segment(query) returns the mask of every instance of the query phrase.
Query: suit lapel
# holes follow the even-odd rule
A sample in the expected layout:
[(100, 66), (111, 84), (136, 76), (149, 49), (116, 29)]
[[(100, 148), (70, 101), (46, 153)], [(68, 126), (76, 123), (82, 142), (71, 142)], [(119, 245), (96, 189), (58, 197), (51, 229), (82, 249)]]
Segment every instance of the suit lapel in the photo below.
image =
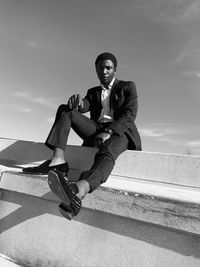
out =
[(116, 92), (118, 88), (119, 82), (119, 80), (117, 79), (115, 79), (113, 86), (111, 90), (110, 101), (110, 107), (112, 108), (113, 99)]
[(96, 93), (97, 99), (97, 103), (101, 102), (101, 95), (102, 89), (100, 85), (98, 88), (97, 86), (97, 92)]

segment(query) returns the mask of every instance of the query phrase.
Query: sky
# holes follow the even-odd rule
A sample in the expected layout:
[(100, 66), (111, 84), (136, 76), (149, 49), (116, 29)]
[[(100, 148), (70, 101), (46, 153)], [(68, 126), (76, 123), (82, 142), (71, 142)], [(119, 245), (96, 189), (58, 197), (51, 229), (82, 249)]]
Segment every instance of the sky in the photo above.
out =
[[(0, 0), (0, 125), (0, 137), (38, 142), (44, 142), (51, 128), (57, 108), (60, 104), (67, 103), (68, 98), (75, 93), (79, 93), (84, 97), (88, 89), (99, 84), (94, 67), (94, 63), (98, 54), (107, 51), (112, 53), (118, 58), (118, 68), (116, 74), (117, 79), (134, 81), (137, 87), (139, 106), (136, 123), (142, 139), (143, 151), (164, 153), (200, 155), (200, 26), (200, 0), (194, 0), (87, 0)], [(71, 131), (68, 144), (81, 145), (83, 141)]]

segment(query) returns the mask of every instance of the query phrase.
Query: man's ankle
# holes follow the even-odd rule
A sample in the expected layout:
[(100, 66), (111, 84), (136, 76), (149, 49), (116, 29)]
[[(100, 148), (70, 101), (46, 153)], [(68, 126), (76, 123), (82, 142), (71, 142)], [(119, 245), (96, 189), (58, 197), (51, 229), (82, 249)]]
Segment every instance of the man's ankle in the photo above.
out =
[(51, 156), (51, 161), (50, 166), (57, 165), (65, 163), (65, 153), (63, 149), (56, 147), (55, 147), (52, 157)]
[(77, 182), (76, 183), (76, 184), (79, 190), (79, 193), (76, 195), (81, 199), (83, 199), (88, 192), (90, 191), (90, 187), (89, 183), (85, 180), (81, 180)]

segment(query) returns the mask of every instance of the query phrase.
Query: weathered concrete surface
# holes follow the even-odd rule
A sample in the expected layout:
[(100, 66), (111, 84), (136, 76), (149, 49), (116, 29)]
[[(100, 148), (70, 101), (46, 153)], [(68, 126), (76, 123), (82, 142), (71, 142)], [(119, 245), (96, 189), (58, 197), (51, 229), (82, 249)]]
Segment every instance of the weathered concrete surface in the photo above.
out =
[(105, 212), (99, 210), (83, 208), (79, 216), (72, 221), (66, 220), (58, 213), (58, 201), (48, 201), (41, 198), (3, 190), (0, 203), (1, 214), (0, 229), (0, 252), (18, 261), (34, 266), (50, 267), (53, 266), (92, 266), (126, 266), (130, 267), (134, 266), (145, 267), (200, 266), (199, 252), (200, 238), (198, 235), (191, 235), (168, 228), (164, 228), (157, 225), (150, 224)]
[[(9, 140), (4, 139), (0, 144), (1, 149), (0, 154), (1, 173), (0, 188), (0, 253), (4, 254), (20, 263), (27, 264), (31, 266), (57, 267), (76, 266), (99, 267), (106, 266), (149, 267), (200, 266), (200, 217), (199, 200), (184, 202), (183, 199), (157, 197), (151, 194), (155, 185), (157, 190), (163, 190), (168, 187), (176, 194), (175, 188), (185, 194), (192, 196), (192, 192), (199, 193), (199, 183), (189, 182), (189, 174), (192, 179), (199, 180), (199, 157), (193, 157), (177, 155), (165, 155), (153, 153), (137, 152), (128, 151), (121, 155), (108, 181), (105, 185), (86, 197), (83, 202), (83, 207), (80, 213), (73, 221), (69, 221), (62, 217), (58, 210), (59, 201), (49, 190), (45, 176), (28, 176), (21, 173), (20, 167), (26, 163), (38, 164), (37, 160), (43, 160), (49, 157), (50, 153), (40, 144), (28, 142)], [(94, 149), (83, 148), (71, 146), (67, 148), (66, 158), (70, 160), (70, 177), (76, 177), (84, 169), (90, 167), (94, 154)], [(148, 193), (144, 195), (130, 187), (135, 184), (140, 183), (137, 188)], [(139, 169), (146, 167), (150, 170), (146, 173)], [(173, 167), (165, 168), (168, 161)], [(182, 181), (179, 176), (185, 173)]]
[[(144, 222), (157, 224), (160, 226), (164, 226), (194, 234), (200, 234), (200, 223), (199, 225), (200, 213), (199, 204), (195, 204), (181, 201), (182, 200), (176, 201), (165, 198), (158, 198), (154, 196), (146, 195), (140, 195), (135, 191), (129, 192), (121, 190), (115, 190), (106, 187), (102, 187), (85, 197), (83, 203), (83, 207), (91, 209), (97, 210), (118, 216), (122, 216), (131, 219), (140, 220)], [(31, 195), (49, 201), (58, 201), (57, 197), (50, 192), (48, 185), (46, 176), (39, 176), (25, 175), (20, 173), (8, 171), (4, 171), (1, 176), (0, 188), (5, 191), (15, 192), (29, 196)], [(110, 178), (111, 178), (114, 184), (115, 178), (112, 174)]]

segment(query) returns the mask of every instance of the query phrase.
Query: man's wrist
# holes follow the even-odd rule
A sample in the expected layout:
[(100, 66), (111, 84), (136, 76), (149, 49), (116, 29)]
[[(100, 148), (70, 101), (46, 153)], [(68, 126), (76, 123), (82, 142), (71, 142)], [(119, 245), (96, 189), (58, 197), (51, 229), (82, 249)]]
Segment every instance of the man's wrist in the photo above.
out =
[(107, 133), (111, 135), (113, 135), (113, 133), (114, 133), (112, 129), (108, 128), (106, 128), (105, 127), (104, 132)]

